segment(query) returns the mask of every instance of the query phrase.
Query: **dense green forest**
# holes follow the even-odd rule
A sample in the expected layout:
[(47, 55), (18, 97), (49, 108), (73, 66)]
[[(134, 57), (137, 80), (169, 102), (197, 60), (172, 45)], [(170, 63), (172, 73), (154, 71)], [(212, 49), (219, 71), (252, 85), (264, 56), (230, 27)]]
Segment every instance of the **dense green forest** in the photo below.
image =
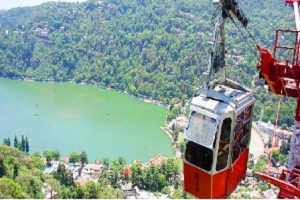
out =
[[(0, 23), (0, 76), (8, 77), (29, 78), (41, 80), (69, 81), (95, 83), (122, 90), (126, 90), (131, 93), (145, 95), (168, 103), (174, 98), (184, 99), (191, 98), (198, 87), (202, 85), (204, 78), (202, 74), (207, 68), (210, 43), (216, 20), (212, 18), (215, 8), (210, 0), (105, 0), (101, 1), (91, 0), (83, 3), (72, 3), (52, 2), (33, 7), (17, 8), (1, 12)], [(255, 108), (256, 118), (260, 118), (261, 110), (265, 108), (263, 120), (271, 119), (274, 123), (276, 116), (276, 108), (279, 98), (267, 92), (263, 87), (263, 82), (258, 79), (256, 67), (258, 60), (251, 50), (256, 51), (255, 44), (247, 35), (245, 30), (237, 23), (243, 35), (238, 30), (233, 23), (228, 21), (226, 25), (228, 58), (226, 63), (229, 65), (228, 74), (230, 78), (255, 90), (258, 101)], [(294, 28), (294, 17), (291, 8), (284, 5), (284, 1), (280, 0), (250, 1), (239, 1), (240, 5), (249, 20), (248, 28), (260, 45), (272, 49), (276, 28)], [(293, 124), (293, 115), (295, 108), (295, 101), (285, 98), (282, 108), (283, 112), (280, 124)], [(237, 60), (230, 55), (238, 56)]]

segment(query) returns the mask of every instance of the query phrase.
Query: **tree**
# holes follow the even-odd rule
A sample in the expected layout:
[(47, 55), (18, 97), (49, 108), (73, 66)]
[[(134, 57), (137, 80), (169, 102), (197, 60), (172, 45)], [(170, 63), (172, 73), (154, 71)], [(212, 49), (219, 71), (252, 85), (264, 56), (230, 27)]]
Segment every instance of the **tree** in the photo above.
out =
[(44, 197), (41, 191), (41, 188), (43, 183), (40, 178), (39, 176), (33, 175), (33, 173), (28, 173), (21, 172), (23, 173), (19, 173), (18, 177), (16, 177), (15, 182), (19, 184), (20, 185), (22, 190), (32, 198), (42, 198)]
[(15, 165), (19, 166), (20, 164), (19, 159), (16, 157), (12, 155), (9, 155), (9, 157), (8, 155), (4, 161), (5, 165), (7, 168), (7, 170), (13, 171), (14, 165)]
[(150, 190), (153, 191), (153, 175), (150, 170), (149, 168), (145, 168), (147, 169), (143, 170), (143, 175), (144, 179), (143, 182), (146, 190)]
[(17, 164), (14, 164), (13, 173), (13, 179), (15, 180), (19, 173), (19, 170)]
[(117, 188), (116, 190), (115, 188), (113, 195), (114, 193), (114, 197), (112, 198), (117, 199), (123, 199), (124, 198), (124, 194), (123, 190)]
[(123, 169), (121, 175), (121, 179), (126, 181), (127, 183), (130, 178), (131, 173), (129, 167), (128, 169), (127, 167)]
[(62, 191), (61, 192), (61, 198), (64, 199), (68, 199), (72, 198), (72, 194), (71, 189), (67, 187), (63, 187)]
[(0, 158), (0, 178), (2, 178), (5, 174), (6, 176), (6, 168), (5, 167), (3, 158)]
[(2, 178), (0, 178), (0, 199), (25, 199), (30, 197), (25, 193), (22, 190), (19, 184), (16, 183), (11, 179), (4, 177)]
[(264, 110), (264, 112), (262, 120), (265, 122), (271, 121), (273, 124), (276, 118), (276, 116), (274, 110), (271, 106), (266, 106)]
[(166, 186), (167, 187), (165, 187), (160, 191), (164, 194), (165, 194), (169, 195), (170, 193), (170, 188)]
[(33, 180), (35, 179), (31, 179), (30, 182), (30, 184), (31, 190), (33, 194), (33, 198), (38, 198), (39, 196), (40, 195), (36, 195), (39, 193), (41, 185), (37, 185), (36, 183), (37, 182)]
[(265, 172), (267, 169), (268, 162), (268, 158), (264, 156), (262, 157), (259, 158), (261, 159), (258, 159), (257, 163), (253, 166), (252, 170), (254, 171), (252, 172)]
[(67, 181), (66, 185), (70, 187), (70, 186), (74, 186), (75, 185), (74, 181), (73, 174), (71, 171), (67, 171)]
[(3, 140), (3, 144), (9, 146), (10, 146), (10, 141), (9, 136), (8, 138), (4, 138)]
[(184, 107), (185, 105), (185, 100), (186, 96), (184, 97), (182, 97), (181, 102), (181, 106)]
[(172, 142), (176, 143), (177, 139), (178, 139), (179, 131), (177, 127), (176, 127), (174, 131), (174, 141)]
[(171, 112), (173, 110), (174, 106), (173, 102), (172, 104), (171, 102), (169, 109)]
[(36, 198), (36, 195), (37, 191), (35, 187), (34, 188), (35, 182), (32, 178), (30, 181), (30, 185), (33, 189), (32, 190), (34, 194), (34, 196), (32, 197)]
[(125, 166), (126, 165), (126, 161), (124, 157), (120, 157), (119, 156), (118, 161), (121, 166)]
[(287, 124), (285, 123), (281, 125), (281, 128), (284, 130), (288, 129), (287, 128)]
[(102, 159), (102, 163), (108, 170), (109, 166), (109, 158), (106, 158), (106, 157)]
[(76, 195), (75, 199), (83, 199), (84, 197), (84, 193), (80, 185), (79, 184), (76, 188)]
[(158, 183), (157, 190), (160, 191), (168, 184), (166, 180), (166, 176), (163, 174), (158, 174), (157, 185)]
[(109, 186), (107, 187), (106, 187), (102, 190), (103, 191), (99, 193), (99, 198), (104, 199), (122, 199), (124, 194), (123, 195), (123, 191), (119, 189), (114, 189), (113, 187)]
[(69, 156), (69, 162), (71, 163), (75, 163), (79, 161), (79, 155), (75, 152), (71, 152)]
[(47, 179), (45, 182), (48, 186), (47, 189), (48, 192), (50, 192), (51, 198), (59, 198), (61, 193), (61, 187), (58, 181), (52, 178)]
[(25, 150), (28, 155), (29, 152), (29, 143), (27, 138), (26, 136), (25, 145)]
[(278, 151), (273, 151), (272, 158), (272, 165), (276, 167), (280, 165), (285, 165), (287, 163), (288, 157), (288, 156), (282, 154)]
[(31, 156), (41, 158), (41, 156), (39, 152), (35, 152), (31, 154)]
[(273, 137), (269, 137), (269, 140), (267, 144), (267, 148), (271, 148), (273, 145)]
[(59, 165), (56, 172), (55, 171), (53, 177), (60, 182), (60, 184), (68, 187), (73, 186), (74, 186), (74, 183), (73, 176), (72, 172), (66, 170), (65, 165), (63, 164), (59, 164)]
[(88, 163), (88, 160), (86, 152), (83, 151), (80, 155), (79, 158), (80, 156), (80, 161), (82, 166), (86, 163)]
[(53, 177), (62, 185), (67, 185), (67, 176), (65, 166), (63, 164), (59, 164), (56, 172), (54, 172)]
[(93, 182), (92, 181), (88, 181), (83, 187), (84, 194), (84, 198), (87, 199), (97, 199), (98, 197), (99, 185), (97, 185)]
[(280, 153), (282, 153), (284, 155), (288, 155), (290, 150), (290, 144), (284, 140), (283, 139), (282, 145), (280, 149)]
[(131, 171), (132, 183), (135, 185), (140, 186), (142, 184), (143, 178), (143, 173), (140, 165), (136, 164), (133, 164), (130, 169)]
[(177, 180), (179, 176), (179, 170), (177, 165), (176, 164), (174, 159), (167, 159), (167, 160), (163, 162), (160, 168), (160, 172), (166, 176), (166, 179), (169, 183), (174, 184)]
[(251, 153), (250, 153), (247, 166), (248, 168), (252, 169), (254, 165), (254, 155)]
[(51, 152), (47, 152), (45, 153), (44, 151), (44, 155), (46, 159), (47, 165), (48, 166), (52, 165), (51, 164), (52, 156)]
[(45, 151), (44, 150), (43, 155), (46, 159), (48, 167), (49, 165), (50, 167), (50, 164), (51, 160), (55, 160), (58, 161), (60, 156), (60, 154), (58, 150), (54, 150), (56, 151)]
[(273, 166), (277, 166), (277, 164), (279, 161), (279, 156), (280, 152), (278, 151), (273, 151), (272, 158), (272, 164)]
[(179, 148), (182, 155), (184, 154), (185, 144), (186, 143), (182, 142), (179, 144)]
[(18, 148), (18, 141), (17, 136), (15, 136), (14, 141), (14, 147), (17, 148)]
[(172, 198), (175, 199), (183, 199), (183, 191), (180, 189), (176, 189), (173, 194)]
[(55, 150), (52, 152), (53, 158), (54, 160), (58, 161), (60, 157), (60, 155), (59, 150)]
[(118, 181), (119, 179), (120, 181), (120, 177), (118, 171), (116, 167), (110, 167), (110, 169), (106, 170), (102, 175), (101, 177), (107, 180), (108, 180), (109, 184), (109, 185), (116, 186)]
[(107, 174), (105, 170), (101, 175), (101, 179), (99, 181), (99, 185), (100, 183), (101, 187), (106, 187), (111, 185), (110, 180), (108, 179), (106, 174)]
[(175, 123), (173, 123), (172, 126), (172, 132), (174, 132), (176, 127)]
[(25, 152), (26, 150), (26, 143), (23, 135), (22, 134), (21, 145), (21, 151)]

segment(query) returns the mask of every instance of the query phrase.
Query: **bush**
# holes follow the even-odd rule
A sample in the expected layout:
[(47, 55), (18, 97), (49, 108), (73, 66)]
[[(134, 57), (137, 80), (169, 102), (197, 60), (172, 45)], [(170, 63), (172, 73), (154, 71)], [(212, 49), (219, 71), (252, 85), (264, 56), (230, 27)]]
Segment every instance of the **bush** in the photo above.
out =
[(168, 194), (170, 194), (170, 190), (169, 187), (165, 186), (167, 187), (165, 187), (160, 191), (164, 194), (170, 195)]
[(287, 128), (287, 123), (286, 125), (285, 123), (281, 125), (281, 128), (284, 130), (288, 129)]
[(269, 188), (268, 187), (265, 183), (264, 185), (261, 185), (260, 189), (262, 190), (260, 191), (265, 191)]

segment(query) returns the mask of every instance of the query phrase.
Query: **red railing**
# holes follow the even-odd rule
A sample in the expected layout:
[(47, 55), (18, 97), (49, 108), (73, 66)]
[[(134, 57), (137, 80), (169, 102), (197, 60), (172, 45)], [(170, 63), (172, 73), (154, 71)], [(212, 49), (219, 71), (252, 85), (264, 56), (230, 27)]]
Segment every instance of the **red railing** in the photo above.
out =
[(294, 2), (296, 2), (300, 3), (300, 0), (286, 0), (286, 2), (284, 3), (291, 5), (292, 6)]
[[(300, 78), (299, 51), (300, 45), (298, 41), (299, 35), (300, 35), (300, 31), (290, 30), (276, 30), (276, 37), (274, 47), (274, 54), (272, 55), (268, 50), (258, 47), (258, 48), (261, 53), (261, 63), (257, 66), (260, 71), (260, 75), (265, 79), (271, 91), (275, 94), (287, 96), (297, 98), (300, 96), (300, 90), (299, 86)], [(282, 33), (290, 33), (295, 36), (293, 40), (282, 40), (285, 42), (289, 41), (292, 46), (285, 45), (281, 45), (279, 41), (280, 35)], [(279, 59), (279, 49), (290, 52), (292, 57), (289, 59)], [(281, 54), (284, 51), (280, 51)]]
[(283, 170), (282, 175), (281, 173), (280, 179), (275, 178), (271, 176), (261, 173), (255, 173), (257, 176), (263, 179), (280, 188), (280, 191), (278, 195), (278, 198), (298, 199), (300, 198), (300, 190), (297, 185), (296, 187), (296, 183), (294, 180), (294, 183), (286, 182), (285, 179), (288, 176), (286, 175), (290, 175), (290, 177), (294, 178), (294, 179), (299, 177), (299, 174), (294, 173), (287, 170)]

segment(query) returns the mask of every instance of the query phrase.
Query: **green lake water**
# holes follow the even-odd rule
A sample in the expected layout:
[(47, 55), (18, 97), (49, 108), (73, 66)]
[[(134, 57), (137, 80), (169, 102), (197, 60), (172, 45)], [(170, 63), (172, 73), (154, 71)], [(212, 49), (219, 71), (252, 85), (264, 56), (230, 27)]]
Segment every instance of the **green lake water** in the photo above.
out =
[(21, 135), (28, 136), (30, 147), (30, 153), (37, 151), (41, 153), (46, 150), (52, 150), (59, 149), (61, 156), (68, 156), (70, 152), (75, 151), (79, 153), (86, 150), (90, 163), (108, 156), (111, 161), (122, 156), (129, 162), (138, 159), (145, 162), (159, 153), (170, 156), (173, 155), (170, 140), (166, 134), (158, 128), (164, 124), (166, 111), (166, 107), (149, 104), (124, 94), (104, 89), (94, 86), (73, 84), (69, 83), (44, 83), (8, 80), (0, 78), (0, 142), (2, 143), (4, 137), (10, 136), (12, 145), (15, 134), (21, 140)]

